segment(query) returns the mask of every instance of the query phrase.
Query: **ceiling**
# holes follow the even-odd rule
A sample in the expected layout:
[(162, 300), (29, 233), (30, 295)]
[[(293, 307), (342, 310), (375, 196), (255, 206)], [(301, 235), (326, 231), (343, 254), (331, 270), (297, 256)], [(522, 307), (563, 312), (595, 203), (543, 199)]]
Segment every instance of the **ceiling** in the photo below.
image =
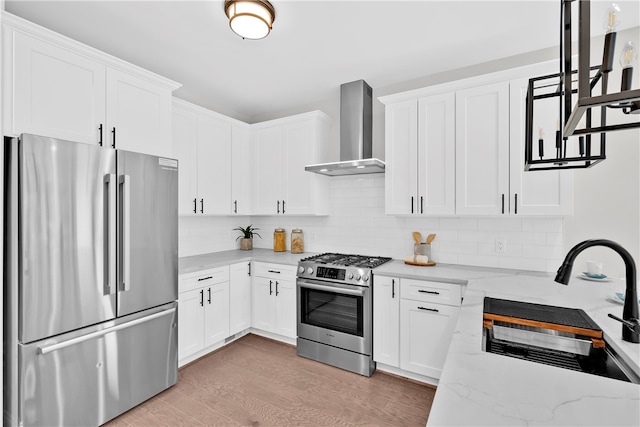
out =
[[(247, 122), (258, 116), (339, 97), (339, 84), (364, 78), (374, 89), (437, 73), (558, 45), (560, 0), (467, 1), (457, 0), (372, 1), (362, 0), (321, 1), (301, 0), (271, 0), (277, 12), (272, 33), (262, 41), (243, 40), (230, 30), (223, 8), (223, 0), (191, 1), (101, 1), (5, 0), (7, 11), (183, 84), (175, 96)], [(640, 2), (636, 0), (616, 1), (622, 8), (622, 29), (640, 25)], [(592, 33), (604, 33), (599, 22), (610, 2), (592, 0)]]

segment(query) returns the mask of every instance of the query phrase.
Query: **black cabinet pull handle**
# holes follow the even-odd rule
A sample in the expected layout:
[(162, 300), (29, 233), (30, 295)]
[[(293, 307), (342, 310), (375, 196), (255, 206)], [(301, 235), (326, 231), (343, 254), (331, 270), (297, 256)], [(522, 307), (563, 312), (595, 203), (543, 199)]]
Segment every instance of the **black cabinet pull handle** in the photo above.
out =
[(501, 197), (502, 205), (502, 214), (506, 213), (505, 212), (505, 197), (504, 192)]
[(203, 198), (201, 198), (200, 203), (201, 203), (201, 207), (200, 212), (203, 213)]
[(280, 295), (279, 294), (279, 292), (278, 288), (279, 282), (277, 281), (275, 281), (276, 289), (276, 296)]
[(392, 279), (392, 299), (396, 298), (395, 297), (395, 279)]
[(204, 290), (200, 290), (201, 298), (200, 305), (203, 306), (204, 304)]
[(211, 288), (208, 288), (208, 303), (211, 304)]
[(439, 312), (439, 310), (438, 309), (430, 308), (419, 306), (418, 309), (423, 310), (435, 312)]
[(237, 213), (237, 200), (235, 200), (234, 203), (234, 213), (238, 214)]
[(208, 277), (199, 278), (198, 281), (202, 281), (211, 279), (214, 277), (212, 276), (206, 276)]
[(440, 293), (436, 291), (432, 291), (419, 289), (418, 292), (421, 293), (425, 293), (430, 294), (439, 295)]
[(270, 289), (269, 293), (270, 291), (269, 295), (272, 295), (273, 291), (272, 293), (272, 282), (270, 279)]
[(420, 213), (422, 214), (424, 213), (423, 202), (424, 197), (422, 195), (420, 198)]
[(251, 276), (251, 262), (248, 262), (248, 276)]
[(515, 193), (514, 208), (514, 213), (516, 214), (518, 213), (517, 209), (518, 211), (518, 197), (517, 193)]
[(194, 208), (193, 212), (196, 213), (197, 213), (197, 198), (194, 198)]
[(411, 212), (413, 215), (414, 211), (414, 198), (415, 197), (411, 196)]
[(99, 142), (98, 140), (99, 146), (103, 146), (103, 126), (101, 123), (99, 126)]
[(282, 213), (285, 214), (285, 200), (283, 200), (282, 203)]
[(116, 149), (116, 129), (114, 126), (112, 129), (113, 140), (112, 138), (112, 148)]
[(278, 274), (282, 273), (280, 271), (272, 270), (268, 270), (269, 273), (274, 273)]

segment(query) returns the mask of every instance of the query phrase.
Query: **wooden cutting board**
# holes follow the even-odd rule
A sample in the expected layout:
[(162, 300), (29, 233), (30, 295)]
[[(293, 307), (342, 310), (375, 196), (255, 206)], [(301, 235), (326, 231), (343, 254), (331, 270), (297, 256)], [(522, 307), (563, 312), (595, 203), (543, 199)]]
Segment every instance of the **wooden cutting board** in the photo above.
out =
[(428, 267), (430, 266), (434, 266), (437, 264), (433, 261), (429, 261), (426, 263), (417, 263), (405, 260), (404, 263), (408, 265), (417, 266), (424, 266)]

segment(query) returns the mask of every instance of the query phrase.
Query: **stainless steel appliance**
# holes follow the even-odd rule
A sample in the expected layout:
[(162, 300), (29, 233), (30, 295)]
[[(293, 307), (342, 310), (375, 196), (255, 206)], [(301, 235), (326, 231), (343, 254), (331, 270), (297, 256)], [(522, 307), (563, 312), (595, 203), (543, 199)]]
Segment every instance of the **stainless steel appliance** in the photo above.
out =
[(373, 269), (391, 260), (392, 258), (326, 253), (302, 259), (299, 263), (297, 277), (297, 354), (369, 377), (376, 370), (372, 355), (372, 308), (372, 293)]
[(4, 240), (4, 381), (4, 425), (100, 425), (177, 382), (177, 161), (169, 159), (32, 135), (23, 134), (18, 138), (5, 138)]

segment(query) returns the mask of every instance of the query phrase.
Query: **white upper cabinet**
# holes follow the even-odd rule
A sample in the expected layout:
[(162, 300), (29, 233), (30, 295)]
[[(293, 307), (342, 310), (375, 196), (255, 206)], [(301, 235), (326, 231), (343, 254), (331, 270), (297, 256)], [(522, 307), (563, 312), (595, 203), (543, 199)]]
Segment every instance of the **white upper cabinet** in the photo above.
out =
[(241, 125), (237, 124), (232, 127), (231, 182), (232, 214), (247, 215), (252, 212), (251, 167), (251, 155), (252, 151), (251, 140), (251, 131), (248, 125)]
[(321, 215), (328, 214), (328, 177), (304, 171), (304, 166), (311, 164), (326, 162), (328, 146), (328, 118), (323, 112), (313, 112), (260, 123), (253, 125), (253, 214), (260, 215)]
[[(515, 215), (572, 215), (572, 171), (524, 171), (525, 117), (526, 88), (529, 78), (552, 73), (557, 64), (543, 63), (528, 67), (468, 79), (381, 98), (385, 106), (386, 187), (385, 196), (385, 210), (387, 214), (403, 215), (420, 214), (490, 216)], [(537, 104), (533, 127), (537, 137), (537, 129), (542, 127), (546, 136), (545, 154), (555, 151), (554, 136), (558, 113), (557, 99), (550, 98)], [(576, 151), (576, 147), (568, 147), (568, 152)]]
[(232, 201), (232, 142), (234, 120), (182, 100), (173, 99), (173, 154), (179, 161), (179, 215), (231, 215), (235, 207)]
[(451, 92), (418, 99), (418, 150), (417, 154), (418, 166), (418, 199), (416, 203), (416, 212), (423, 214), (455, 214), (455, 206), (455, 97)]
[(410, 214), (416, 212), (415, 203), (417, 198), (418, 168), (417, 156), (418, 146), (417, 110), (418, 104), (415, 99), (387, 105), (385, 109), (385, 202), (385, 213), (390, 214)]
[(132, 65), (9, 14), (4, 14), (2, 60), (5, 65), (3, 71), (3, 132), (7, 135), (30, 133), (109, 147), (115, 142), (117, 148), (163, 156), (171, 156), (171, 93), (179, 84)]
[[(526, 130), (525, 122), (526, 112), (526, 99), (528, 79), (515, 79), (510, 82), (511, 111), (510, 130), (510, 187), (511, 197), (510, 202), (512, 213), (526, 215), (571, 215), (573, 211), (573, 170), (524, 171), (525, 146)], [(546, 158), (552, 157), (555, 152), (555, 134), (558, 118), (558, 97), (536, 100), (536, 105), (534, 111), (533, 129), (534, 153), (539, 154), (538, 145), (539, 129), (543, 130), (543, 153)], [(569, 154), (575, 151), (574, 155), (578, 157), (577, 146), (567, 148)], [(551, 69), (544, 74), (550, 74), (555, 72)]]
[(170, 156), (172, 152), (171, 129), (171, 104), (172, 100), (171, 91), (159, 87), (155, 84), (125, 72), (109, 68), (106, 75), (106, 106), (107, 111), (106, 118), (107, 130), (111, 145), (118, 149), (164, 156)]
[[(13, 83), (5, 76), (4, 92), (6, 96), (4, 100), (5, 115), (12, 115), (5, 122), (4, 134), (30, 133), (92, 144), (98, 144), (100, 140), (100, 124), (103, 128), (103, 138), (106, 142), (105, 103), (105, 87), (106, 69), (104, 65), (82, 55), (23, 33), (4, 29), (5, 44), (13, 37), (13, 58), (5, 58), (13, 63), (12, 71), (14, 76)], [(9, 55), (11, 51), (3, 49), (3, 55)]]
[(509, 211), (509, 82), (495, 83), (456, 91), (456, 213), (463, 215), (499, 215)]
[(454, 101), (453, 93), (445, 93), (387, 105), (385, 110), (386, 138), (386, 162), (385, 181), (386, 189), (385, 210), (387, 214), (419, 214), (455, 214), (455, 200)]

